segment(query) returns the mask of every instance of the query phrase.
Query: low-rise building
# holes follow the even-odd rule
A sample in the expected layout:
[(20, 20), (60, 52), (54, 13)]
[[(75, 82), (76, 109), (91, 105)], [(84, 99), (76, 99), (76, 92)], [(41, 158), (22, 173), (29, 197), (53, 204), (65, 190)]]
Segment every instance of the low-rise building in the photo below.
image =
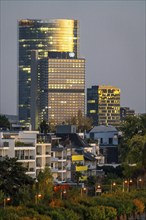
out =
[(88, 138), (98, 142), (99, 146), (100, 153), (105, 157), (105, 161), (104, 162), (109, 164), (114, 163), (118, 163), (118, 151), (119, 137), (119, 133), (117, 129), (113, 126), (109, 125), (110, 126), (99, 125), (101, 126), (95, 126), (87, 135), (86, 133), (86, 138)]

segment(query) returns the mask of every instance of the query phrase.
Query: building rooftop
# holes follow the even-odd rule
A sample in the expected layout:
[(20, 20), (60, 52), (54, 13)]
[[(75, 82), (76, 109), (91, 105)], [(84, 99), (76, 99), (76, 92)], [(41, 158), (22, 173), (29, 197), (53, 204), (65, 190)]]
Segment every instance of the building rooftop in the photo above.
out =
[(91, 131), (90, 129), (90, 133), (99, 132), (99, 133), (102, 132), (117, 132), (117, 130), (114, 126), (110, 125), (107, 126), (103, 125), (98, 125), (100, 126), (95, 126)]

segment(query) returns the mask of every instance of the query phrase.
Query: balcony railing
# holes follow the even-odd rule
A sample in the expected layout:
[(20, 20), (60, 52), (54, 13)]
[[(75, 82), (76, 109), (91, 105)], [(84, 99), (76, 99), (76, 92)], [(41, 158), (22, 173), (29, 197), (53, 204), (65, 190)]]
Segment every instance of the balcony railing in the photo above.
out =
[(15, 156), (19, 159), (17, 160), (34, 160), (36, 158), (33, 156)]
[(15, 143), (15, 147), (27, 147), (25, 146), (30, 147), (31, 147), (35, 145), (32, 143), (26, 143), (18, 141), (16, 142)]

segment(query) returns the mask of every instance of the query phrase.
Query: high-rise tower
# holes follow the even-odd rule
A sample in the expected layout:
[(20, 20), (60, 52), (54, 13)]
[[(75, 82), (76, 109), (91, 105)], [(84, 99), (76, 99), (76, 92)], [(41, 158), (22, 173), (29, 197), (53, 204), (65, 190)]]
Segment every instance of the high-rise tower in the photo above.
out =
[[(33, 120), (35, 120), (35, 128), (39, 120), (39, 123), (44, 120), (48, 122), (50, 125), (54, 125), (61, 124), (68, 121), (72, 116), (77, 116), (79, 109), (84, 116), (85, 106), (85, 59), (81, 58), (75, 58), (73, 53), (63, 52), (48, 52), (48, 57), (46, 58), (40, 59), (38, 65), (40, 69), (39, 86), (38, 93), (38, 104), (36, 101), (35, 95), (32, 95), (34, 101), (31, 106), (31, 123), (34, 128), (34, 124)], [(31, 91), (35, 92), (35, 89), (31, 87)], [(35, 113), (32, 112), (36, 110), (38, 107), (38, 111)]]
[[(44, 110), (42, 106), (45, 105), (46, 109), (50, 107), (45, 101), (43, 93), (42, 82), (45, 71), (45, 76), (48, 83), (48, 89), (46, 96), (50, 98), (52, 90), (58, 88), (58, 97), (53, 97), (55, 103), (59, 100), (62, 94), (63, 89), (66, 89), (66, 92), (63, 96), (64, 100), (61, 101), (68, 104), (66, 108), (70, 108), (70, 114), (69, 116), (73, 115), (71, 111), (71, 107), (74, 102), (75, 106), (76, 104), (74, 98), (71, 98), (74, 92), (77, 94), (74, 90), (76, 84), (76, 89), (80, 87), (80, 84), (82, 84), (82, 91), (80, 90), (82, 94), (81, 96), (84, 97), (85, 76), (84, 65), (81, 69), (82, 63), (79, 57), (79, 24), (77, 20), (61, 19), (37, 20), (27, 19), (25, 20), (20, 20), (19, 23), (19, 118), (20, 122), (25, 123), (30, 123), (31, 119), (30, 109), (32, 104), (34, 104), (35, 100), (31, 101), (31, 96), (39, 94), (39, 97), (38, 108), (40, 111)], [(47, 66), (47, 70), (42, 67), (42, 62), (45, 62)], [(81, 78), (78, 79), (79, 74), (82, 69), (82, 81), (81, 83)], [(84, 110), (84, 103), (82, 100), (80, 108)], [(54, 116), (52, 112), (49, 114), (49, 118)], [(70, 74), (69, 78), (65, 78), (67, 73)], [(37, 114), (37, 110), (32, 112), (33, 113)], [(35, 91), (30, 91), (35, 87)], [(32, 82), (32, 76), (35, 81)], [(70, 88), (66, 85), (70, 84)], [(72, 99), (73, 103), (72, 103), (70, 103)], [(30, 69), (33, 68), (33, 71)], [(72, 85), (73, 87), (71, 91)]]
[(118, 126), (120, 122), (120, 89), (116, 87), (112, 86), (101, 85), (97, 86), (92, 86), (92, 87), (87, 89), (87, 116), (93, 119), (93, 124), (96, 125), (109, 125)]

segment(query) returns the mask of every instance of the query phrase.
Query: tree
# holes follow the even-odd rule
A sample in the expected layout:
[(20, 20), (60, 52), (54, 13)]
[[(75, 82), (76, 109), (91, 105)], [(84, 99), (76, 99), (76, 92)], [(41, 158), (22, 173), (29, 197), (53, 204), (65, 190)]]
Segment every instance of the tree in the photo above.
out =
[(130, 139), (127, 141), (128, 145), (128, 148), (127, 161), (132, 164), (133, 163), (139, 164), (138, 163), (142, 164), (142, 159), (143, 155), (144, 147), (146, 143), (146, 135), (142, 136), (137, 134), (135, 135)]
[(47, 166), (43, 171), (40, 172), (37, 178), (36, 187), (36, 191), (39, 191), (35, 193), (38, 193), (42, 195), (42, 199), (46, 200), (50, 200), (52, 198), (53, 194), (53, 177), (51, 171)]
[(72, 124), (77, 126), (77, 130), (78, 132), (82, 132), (90, 130), (92, 127), (92, 119), (88, 117), (82, 115), (82, 111), (80, 110), (79, 110), (77, 115), (75, 116), (73, 116), (69, 119), (67, 121), (68, 124)]
[(144, 146), (142, 152), (142, 165), (146, 171), (146, 143), (145, 141)]
[(5, 128), (3, 129), (10, 128), (10, 123), (8, 119), (7, 119), (5, 115), (0, 115), (0, 128)]
[(40, 131), (41, 133), (45, 133), (45, 134), (49, 132), (50, 131), (50, 127), (49, 126), (44, 119), (43, 122), (40, 123)]
[(33, 183), (33, 179), (29, 176), (25, 174), (26, 170), (21, 164), (22, 163), (18, 163), (16, 158), (9, 158), (7, 157), (0, 161), (0, 189), (4, 194), (4, 196), (10, 196), (13, 203), (18, 203), (21, 201), (22, 189), (26, 186), (31, 186)]
[(146, 114), (139, 116), (134, 116), (126, 117), (125, 121), (122, 124), (120, 128), (123, 134), (120, 145), (120, 154), (121, 162), (133, 163), (137, 163), (141, 161), (142, 159), (142, 153), (144, 146), (144, 145), (146, 142)]
[(84, 177), (83, 176), (82, 172), (78, 171), (76, 171), (74, 175), (74, 178), (77, 183), (78, 186), (79, 184), (80, 178)]

